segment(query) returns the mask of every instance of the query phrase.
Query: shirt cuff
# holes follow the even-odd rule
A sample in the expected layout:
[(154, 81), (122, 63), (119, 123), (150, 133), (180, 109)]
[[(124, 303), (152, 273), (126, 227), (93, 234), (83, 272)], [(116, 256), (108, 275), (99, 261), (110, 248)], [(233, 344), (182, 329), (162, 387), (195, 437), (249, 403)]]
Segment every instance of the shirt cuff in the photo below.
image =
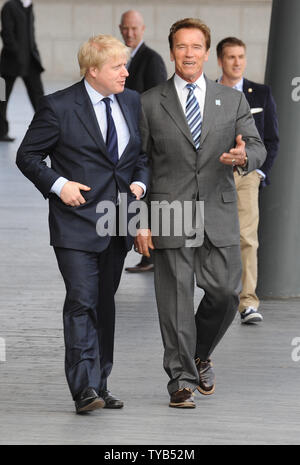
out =
[(265, 173), (259, 169), (256, 169), (257, 173), (258, 173), (262, 176), (262, 180), (264, 180), (266, 177)]
[(142, 188), (143, 190), (144, 191), (142, 196), (140, 197), (143, 198), (145, 196), (146, 192), (147, 189), (145, 184), (141, 182), (137, 181), (133, 181), (134, 184), (136, 184)]
[(60, 194), (63, 187), (68, 181), (67, 179), (63, 177), (59, 177), (52, 186), (50, 190), (51, 193), (55, 193), (59, 198), (60, 196)]

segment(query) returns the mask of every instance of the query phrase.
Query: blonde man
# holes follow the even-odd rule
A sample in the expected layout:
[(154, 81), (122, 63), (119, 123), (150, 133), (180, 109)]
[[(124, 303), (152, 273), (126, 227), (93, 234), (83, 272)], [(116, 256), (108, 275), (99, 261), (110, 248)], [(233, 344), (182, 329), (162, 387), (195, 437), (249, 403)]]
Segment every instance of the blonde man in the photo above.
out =
[[(20, 169), (36, 186), (45, 198), (49, 198), (49, 220), (51, 244), (54, 248), (59, 267), (66, 286), (66, 297), (63, 313), (66, 356), (65, 361), (66, 375), (77, 413), (93, 410), (97, 408), (122, 408), (124, 403), (111, 394), (107, 387), (107, 380), (113, 365), (115, 310), (114, 296), (118, 287), (125, 257), (133, 242), (133, 238), (128, 235), (124, 237), (97, 234), (96, 225), (101, 217), (98, 206), (100, 201), (110, 201), (115, 207), (118, 203), (119, 193), (128, 194), (129, 202), (140, 197), (146, 191), (147, 179), (146, 157), (141, 151), (141, 144), (138, 129), (140, 114), (140, 102), (138, 93), (130, 90), (124, 90), (125, 80), (128, 75), (126, 65), (128, 53), (126, 47), (112, 36), (100, 35), (90, 38), (79, 50), (78, 57), (82, 80), (68, 88), (44, 97), (18, 151), (17, 164)], [(46, 155), (50, 156), (51, 168), (44, 161)]]

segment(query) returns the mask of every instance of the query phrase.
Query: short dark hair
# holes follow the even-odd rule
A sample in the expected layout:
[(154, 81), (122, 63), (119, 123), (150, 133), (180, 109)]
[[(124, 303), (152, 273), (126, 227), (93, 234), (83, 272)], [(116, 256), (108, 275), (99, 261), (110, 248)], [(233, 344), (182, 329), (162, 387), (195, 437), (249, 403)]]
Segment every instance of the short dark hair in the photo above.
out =
[(207, 25), (200, 20), (201, 19), (193, 18), (186, 18), (176, 22), (171, 26), (169, 35), (168, 37), (170, 49), (171, 51), (173, 48), (173, 38), (176, 32), (181, 29), (185, 28), (194, 29), (198, 29), (203, 33), (205, 37), (206, 47), (207, 51), (210, 47), (211, 43), (211, 39), (210, 30)]
[(246, 44), (241, 40), (235, 37), (229, 37), (225, 38), (219, 42), (216, 48), (217, 56), (217, 58), (222, 58), (223, 54), (224, 48), (228, 46), (240, 46), (245, 48), (246, 50)]

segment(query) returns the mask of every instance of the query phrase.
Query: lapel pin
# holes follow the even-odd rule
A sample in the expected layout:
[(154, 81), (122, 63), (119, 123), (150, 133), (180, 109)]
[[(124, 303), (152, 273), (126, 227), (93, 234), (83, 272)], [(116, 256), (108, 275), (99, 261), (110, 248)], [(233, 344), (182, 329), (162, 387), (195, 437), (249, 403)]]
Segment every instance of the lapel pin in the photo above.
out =
[(216, 105), (219, 106), (221, 105), (221, 101), (218, 99), (216, 99), (215, 102)]
[(252, 93), (253, 91), (252, 87), (251, 89), (250, 87), (248, 90), (249, 93)]

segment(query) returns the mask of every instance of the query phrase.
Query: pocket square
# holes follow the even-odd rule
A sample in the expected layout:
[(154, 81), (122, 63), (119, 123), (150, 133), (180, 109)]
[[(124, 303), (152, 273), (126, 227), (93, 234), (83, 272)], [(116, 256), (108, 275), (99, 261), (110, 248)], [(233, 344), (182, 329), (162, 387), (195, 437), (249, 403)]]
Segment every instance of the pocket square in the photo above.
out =
[(252, 114), (254, 114), (259, 113), (263, 111), (263, 108), (259, 107), (255, 108), (251, 108), (250, 110)]

